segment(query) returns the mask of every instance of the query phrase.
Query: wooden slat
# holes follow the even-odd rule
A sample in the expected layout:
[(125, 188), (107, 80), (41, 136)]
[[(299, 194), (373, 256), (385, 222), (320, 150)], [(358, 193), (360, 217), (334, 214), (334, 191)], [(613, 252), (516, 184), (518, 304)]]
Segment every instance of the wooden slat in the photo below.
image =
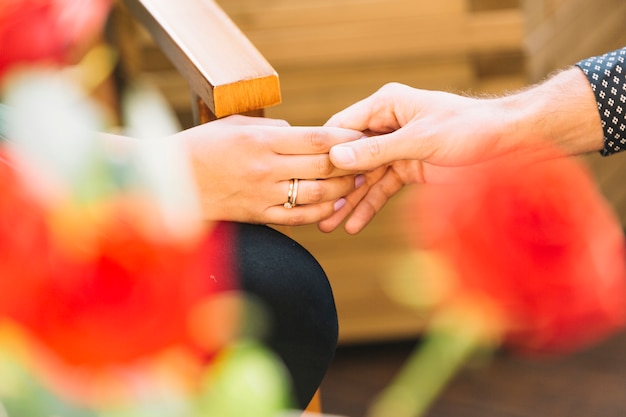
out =
[(270, 117), (283, 118), (293, 123), (309, 125), (323, 124), (332, 114), (372, 93), (387, 82), (393, 81), (428, 89), (463, 90), (470, 89), (475, 83), (475, 76), (471, 60), (468, 56), (461, 55), (434, 59), (406, 59), (398, 61), (386, 61), (362, 65), (336, 65), (303, 67), (296, 70), (289, 68), (280, 69), (283, 105), (268, 109), (266, 113)]
[(406, 59), (407, 52), (413, 52), (417, 56), (445, 56), (497, 49), (518, 49), (523, 42), (524, 22), (521, 11), (517, 8), (485, 10), (476, 13), (469, 10), (468, 0), (443, 0), (435, 2), (408, 0), (338, 0), (334, 1), (274, 0), (267, 2), (244, 0), (218, 0), (224, 9), (269, 61), (282, 71), (287, 66), (304, 66), (324, 64), (338, 66), (349, 63), (361, 62), (366, 65), (372, 60)]
[(280, 103), (281, 99), (278, 75), (274, 69), (217, 4), (211, 0), (198, 1), (190, 0), (125, 0), (129, 8), (150, 33), (155, 41), (189, 83), (191, 90), (204, 101), (212, 113), (217, 117), (261, 109)]
[(466, 23), (467, 27), (466, 36), (470, 35), (466, 44), (467, 52), (494, 52), (500, 50), (518, 50), (523, 43), (525, 35), (524, 28), (524, 17), (520, 10), (516, 9), (488, 11), (472, 13), (468, 18)]
[[(620, 0), (597, 0), (593, 2), (582, 0), (571, 0), (559, 5), (559, 9), (550, 9), (550, 17), (528, 29), (529, 33), (526, 42), (527, 53), (530, 58), (527, 67), (531, 81), (536, 81), (542, 79), (551, 71), (571, 65), (581, 59), (621, 47), (626, 39), (626, 31), (624, 31), (623, 18), (626, 14), (626, 3)], [(580, 30), (590, 22), (594, 22), (594, 30), (590, 31)], [(611, 9), (611, 14), (605, 11)]]
[(319, 0), (315, 1), (283, 0), (262, 1), (254, 0), (217, 0), (232, 19), (247, 28), (255, 30), (306, 26), (313, 27), (332, 24), (351, 22), (370, 22), (374, 16), (379, 21), (391, 21), (398, 18), (407, 17), (442, 16), (460, 15), (467, 11), (466, 0), (442, 0), (436, 1), (394, 0), (379, 1), (347, 0)]

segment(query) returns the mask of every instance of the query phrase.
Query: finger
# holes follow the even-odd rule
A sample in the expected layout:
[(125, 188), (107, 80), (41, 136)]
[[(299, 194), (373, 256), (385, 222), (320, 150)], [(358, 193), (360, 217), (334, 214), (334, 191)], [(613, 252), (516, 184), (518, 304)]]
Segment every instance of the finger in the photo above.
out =
[(325, 124), (325, 126), (336, 127), (358, 130), (363, 132), (370, 131), (378, 133), (389, 133), (401, 127), (396, 110), (400, 110), (400, 113), (405, 113), (410, 109), (409, 103), (401, 103), (406, 100), (406, 96), (416, 90), (403, 84), (392, 82), (386, 84), (370, 96), (350, 106), (331, 117)]
[(278, 119), (274, 119), (262, 117), (255, 117), (240, 115), (232, 115), (218, 120), (211, 123), (216, 123), (232, 125), (247, 126), (265, 126), (286, 127), (290, 126), (289, 123), (284, 120)]
[[(310, 205), (328, 202), (334, 202), (344, 196), (349, 194), (356, 188), (355, 177), (351, 175), (342, 177), (325, 180), (300, 180), (292, 182), (290, 181), (282, 181), (279, 185), (280, 190), (275, 200), (279, 205), (289, 201), (295, 201), (296, 206)], [(289, 196), (291, 191), (291, 200)]]
[(334, 202), (340, 198), (351, 193), (356, 187), (354, 175), (340, 177), (326, 180), (308, 181), (300, 181), (300, 188), (298, 193), (297, 204), (302, 205), (307, 205), (316, 204), (324, 202)]
[(318, 228), (323, 232), (330, 232), (334, 230), (343, 222), (359, 203), (367, 194), (371, 186), (379, 182), (381, 178), (385, 175), (386, 167), (382, 167), (364, 175), (360, 175), (357, 182), (354, 184), (358, 187), (341, 201), (336, 202), (335, 211), (329, 218), (325, 219), (318, 223)]
[(328, 217), (318, 222), (318, 229), (321, 231), (326, 233), (331, 232), (338, 228), (341, 223), (347, 218), (360, 201), (367, 193), (369, 187), (362, 187), (357, 189), (350, 194), (336, 202), (334, 207), (335, 211)]
[(400, 130), (387, 134), (375, 136), (364, 137), (357, 141), (337, 145), (331, 148), (329, 155), (331, 163), (336, 167), (351, 170), (370, 170), (390, 163), (398, 160), (409, 159), (420, 159), (413, 155), (416, 152), (410, 148), (411, 142), (418, 140), (415, 138), (406, 138), (406, 132)]
[(268, 208), (264, 213), (265, 223), (271, 224), (293, 226), (297, 226), (316, 223), (329, 216), (334, 212), (334, 204), (331, 200), (320, 204), (303, 205), (299, 205), (293, 208), (289, 209), (282, 206), (273, 206)]
[(293, 155), (327, 154), (332, 146), (342, 143), (353, 141), (360, 138), (362, 134), (356, 131), (346, 129), (325, 127), (311, 127), (297, 126), (288, 128), (273, 128), (268, 134), (270, 138), (270, 147), (276, 154)]
[(370, 127), (370, 118), (375, 114), (373, 107), (375, 100), (374, 95), (366, 98), (353, 104), (332, 116), (323, 126), (350, 129), (360, 131), (367, 131)]
[(352, 175), (356, 173), (351, 170), (339, 169), (332, 164), (327, 154), (315, 154), (311, 155), (285, 155), (274, 157), (272, 164), (272, 169), (278, 178), (285, 179), (291, 178), (310, 179), (324, 179)]
[(352, 214), (346, 222), (344, 226), (345, 231), (350, 234), (357, 234), (366, 226), (383, 207), (389, 199), (399, 191), (403, 187), (403, 183), (392, 171), (388, 170), (381, 180), (373, 186), (370, 189), (366, 195), (358, 204), (354, 209)]

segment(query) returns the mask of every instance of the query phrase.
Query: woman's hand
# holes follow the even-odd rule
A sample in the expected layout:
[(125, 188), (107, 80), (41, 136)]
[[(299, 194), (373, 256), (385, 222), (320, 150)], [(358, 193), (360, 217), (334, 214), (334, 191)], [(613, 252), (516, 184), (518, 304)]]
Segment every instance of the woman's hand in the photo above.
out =
[[(204, 215), (209, 220), (225, 220), (255, 223), (294, 225), (315, 223), (333, 214), (336, 203), (355, 189), (355, 176), (353, 171), (338, 169), (331, 164), (328, 154), (331, 146), (360, 138), (361, 134), (348, 129), (325, 127), (290, 127), (286, 122), (272, 119), (240, 116), (233, 116), (192, 128), (175, 135), (175, 139), (185, 141), (199, 189)], [(290, 182), (294, 178), (299, 178), (296, 207), (289, 209), (284, 207), (289, 192)]]

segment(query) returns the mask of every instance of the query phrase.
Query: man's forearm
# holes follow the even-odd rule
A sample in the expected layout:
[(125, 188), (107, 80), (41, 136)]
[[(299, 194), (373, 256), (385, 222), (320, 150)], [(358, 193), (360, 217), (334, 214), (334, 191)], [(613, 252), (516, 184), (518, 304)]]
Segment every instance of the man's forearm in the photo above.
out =
[(506, 120), (507, 127), (504, 133), (520, 148), (524, 148), (528, 145), (541, 145), (556, 146), (568, 154), (579, 154), (601, 150), (603, 146), (603, 130), (593, 91), (584, 73), (576, 66), (556, 74), (544, 82), (518, 93), (501, 99), (510, 116)]

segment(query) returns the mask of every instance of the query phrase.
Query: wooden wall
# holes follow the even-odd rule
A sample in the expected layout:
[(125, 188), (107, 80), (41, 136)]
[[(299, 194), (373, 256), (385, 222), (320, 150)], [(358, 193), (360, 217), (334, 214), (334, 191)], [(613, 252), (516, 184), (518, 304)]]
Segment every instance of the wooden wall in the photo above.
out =
[[(266, 110), (266, 116), (285, 119), (295, 125), (315, 125), (324, 123), (335, 112), (368, 95), (387, 82), (395, 81), (426, 89), (439, 89), (467, 94), (496, 94), (517, 89), (542, 79), (553, 70), (569, 65), (586, 56), (599, 54), (626, 44), (626, 35), (623, 23), (626, 16), (626, 3), (622, 0), (459, 0), (218, 0), (218, 2), (277, 70), (281, 81), (283, 104)], [(327, 272), (334, 288), (340, 317), (340, 339), (345, 343), (410, 336), (419, 332), (423, 321), (418, 314), (399, 305), (386, 295), (385, 282), (408, 249), (395, 213), (402, 204), (402, 194), (384, 209), (366, 231), (357, 236), (349, 236), (339, 230), (325, 236), (313, 226), (292, 229), (292, 235), (315, 255)], [(189, 100), (185, 84), (145, 36), (140, 35), (144, 76), (160, 85), (186, 126), (190, 123)], [(626, 155), (608, 158), (591, 155), (588, 159), (609, 199), (620, 213), (621, 219), (626, 219), (626, 187), (620, 187), (620, 179), (626, 175)]]
[(569, 65), (587, 57), (623, 47), (626, 39), (626, 31), (624, 23), (626, 16), (626, 2), (619, 0), (527, 0), (522, 3), (526, 22), (525, 48), (527, 56), (527, 70), (529, 78), (533, 81), (538, 81), (554, 70)]
[[(320, 124), (335, 112), (373, 92), (386, 82), (395, 81), (426, 88), (454, 90), (480, 90), (497, 88), (504, 83), (508, 85), (522, 85), (521, 71), (509, 64), (516, 59), (519, 65), (524, 32), (522, 12), (516, 7), (471, 11), (467, 0), (418, 1), (414, 0), (272, 0), (265, 2), (254, 0), (218, 0), (222, 6), (279, 72), (283, 91), (283, 105), (268, 110), (268, 116), (285, 118), (294, 124)], [(500, 63), (495, 74), (485, 74), (484, 58)]]

